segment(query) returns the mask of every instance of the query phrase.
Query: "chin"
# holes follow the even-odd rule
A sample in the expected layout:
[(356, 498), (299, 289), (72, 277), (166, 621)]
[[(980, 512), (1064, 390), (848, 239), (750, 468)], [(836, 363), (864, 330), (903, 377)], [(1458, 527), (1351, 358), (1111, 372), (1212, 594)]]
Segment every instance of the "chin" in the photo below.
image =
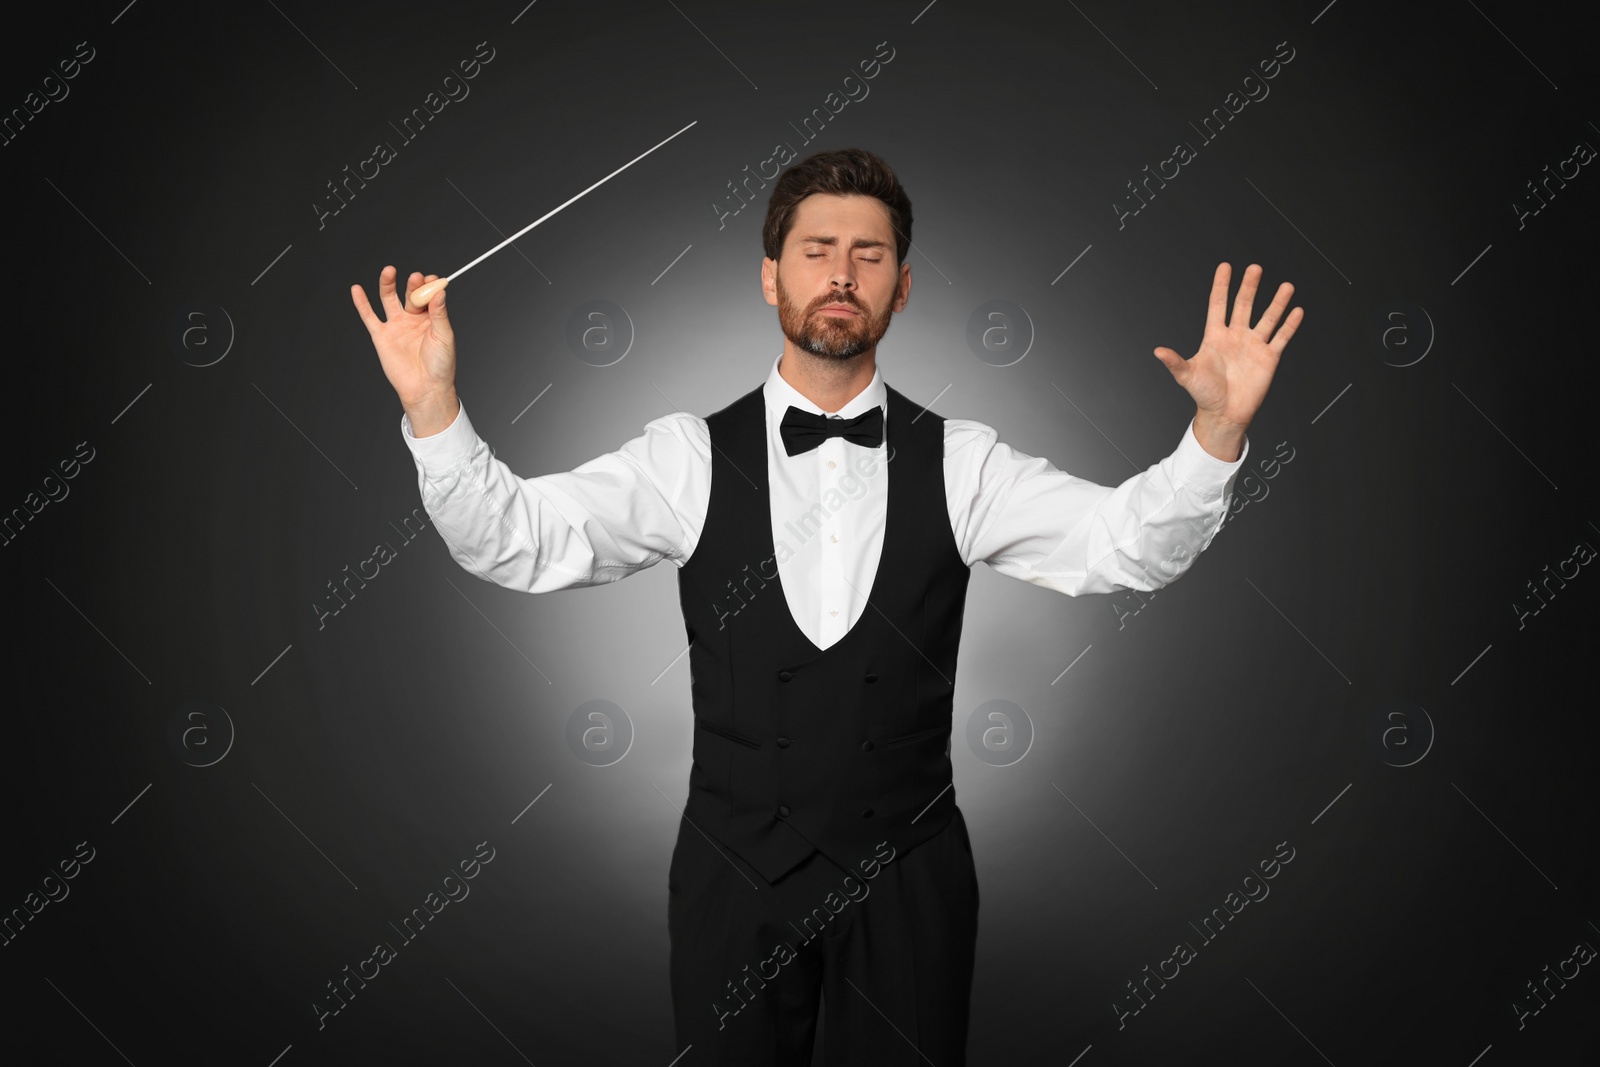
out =
[(857, 357), (871, 346), (865, 343), (852, 343), (843, 349), (810, 339), (807, 343), (800, 345), (804, 350), (813, 355), (821, 358), (834, 359), (841, 361)]

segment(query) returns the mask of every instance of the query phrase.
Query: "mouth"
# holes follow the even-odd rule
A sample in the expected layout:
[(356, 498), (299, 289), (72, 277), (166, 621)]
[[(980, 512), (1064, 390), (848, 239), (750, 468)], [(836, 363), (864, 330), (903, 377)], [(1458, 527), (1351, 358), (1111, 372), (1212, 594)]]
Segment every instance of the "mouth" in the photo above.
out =
[(854, 316), (859, 314), (855, 308), (847, 305), (830, 305), (819, 309), (819, 314), (842, 316)]

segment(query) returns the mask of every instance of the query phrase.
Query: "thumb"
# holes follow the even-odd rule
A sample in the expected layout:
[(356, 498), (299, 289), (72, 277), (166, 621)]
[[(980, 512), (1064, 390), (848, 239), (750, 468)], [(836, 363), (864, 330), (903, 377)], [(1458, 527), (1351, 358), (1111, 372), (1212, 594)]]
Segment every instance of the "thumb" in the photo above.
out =
[(433, 327), (437, 330), (448, 335), (450, 331), (450, 325), (446, 308), (446, 292), (445, 288), (440, 288), (432, 296), (428, 304), (428, 311)]
[(1186, 361), (1180, 354), (1170, 348), (1158, 347), (1153, 350), (1155, 355), (1181, 383), (1184, 374)]

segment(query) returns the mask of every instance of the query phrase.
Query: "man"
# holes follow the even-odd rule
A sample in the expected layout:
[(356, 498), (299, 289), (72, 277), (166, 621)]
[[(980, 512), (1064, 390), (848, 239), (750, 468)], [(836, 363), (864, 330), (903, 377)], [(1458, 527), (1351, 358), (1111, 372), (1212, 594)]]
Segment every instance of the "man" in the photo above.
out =
[[(1245, 432), (1304, 313), (1298, 307), (1277, 327), (1293, 288), (1285, 282), (1255, 327), (1249, 324), (1261, 267), (1248, 266), (1228, 321), (1229, 264), (1217, 267), (1202, 344), (1192, 359), (1160, 347), (1154, 352), (1198, 406), (1174, 454), (1115, 488), (1096, 485), (1005, 446), (986, 424), (939, 417), (885, 384), (875, 348), (910, 295), (911, 204), (890, 168), (871, 152), (850, 149), (813, 154), (775, 182), (763, 231), (762, 288), (786, 340), (763, 385), (705, 419), (681, 411), (655, 420), (620, 449), (568, 472), (524, 479), (512, 473), (474, 432), (455, 391), (455, 351), (442, 288), (421, 313), (399, 299), (392, 265), (379, 275), (387, 321), (378, 320), (359, 285), (351, 294), (405, 411), (401, 430), (414, 455), (425, 505), (456, 560), (488, 580), (531, 593), (614, 581), (668, 558), (677, 568), (688, 639), (695, 725), (690, 789), (670, 867), (668, 920), (675, 1022), (683, 1064), (810, 1064), (820, 999), (826, 998), (825, 1059), (831, 1065), (964, 1064), (979, 894), (966, 826), (954, 799), (948, 750), (956, 660), (969, 568), (980, 559), (1004, 574), (1068, 594), (1156, 588), (1180, 576), (1217, 531), (1248, 446)], [(406, 294), (435, 275), (411, 274)]]

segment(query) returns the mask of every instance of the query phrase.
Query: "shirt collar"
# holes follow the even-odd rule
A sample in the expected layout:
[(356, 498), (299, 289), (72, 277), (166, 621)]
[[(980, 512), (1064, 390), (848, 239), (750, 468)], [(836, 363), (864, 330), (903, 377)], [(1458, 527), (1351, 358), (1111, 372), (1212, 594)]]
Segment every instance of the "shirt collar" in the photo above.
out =
[[(781, 352), (774, 360), (764, 387), (764, 396), (767, 409), (773, 416), (775, 426), (790, 405), (812, 414), (825, 414), (821, 408), (798, 391), (781, 376), (778, 369), (782, 356)], [(836, 414), (842, 418), (852, 418), (872, 409), (886, 404), (886, 389), (880, 367), (875, 365), (873, 378), (863, 390), (845, 404)]]

